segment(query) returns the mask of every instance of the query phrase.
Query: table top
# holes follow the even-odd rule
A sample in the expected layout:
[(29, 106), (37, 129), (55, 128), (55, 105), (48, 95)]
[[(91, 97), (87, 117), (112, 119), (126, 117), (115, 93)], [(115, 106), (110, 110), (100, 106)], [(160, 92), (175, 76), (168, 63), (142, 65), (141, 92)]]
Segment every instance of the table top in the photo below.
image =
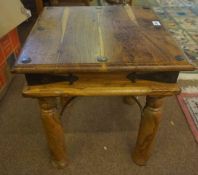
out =
[(13, 69), (15, 73), (57, 73), (80, 72), (101, 72), (124, 71), (176, 71), (193, 70), (193, 66), (188, 63), (184, 54), (161, 23), (156, 15), (151, 9), (139, 7), (121, 6), (100, 6), (84, 7), (46, 7), (33, 28), (23, 48), (19, 58)]

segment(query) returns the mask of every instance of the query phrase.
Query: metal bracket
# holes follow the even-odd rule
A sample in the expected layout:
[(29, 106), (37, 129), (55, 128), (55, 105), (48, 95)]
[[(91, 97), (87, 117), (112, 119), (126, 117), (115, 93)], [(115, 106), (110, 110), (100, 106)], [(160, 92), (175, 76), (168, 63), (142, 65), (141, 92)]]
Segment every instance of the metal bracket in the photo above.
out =
[(179, 72), (174, 71), (172, 72), (146, 72), (138, 73), (134, 72), (130, 73), (127, 75), (127, 79), (131, 80), (132, 83), (135, 83), (137, 79), (138, 80), (147, 80), (159, 82), (168, 83), (176, 83), (177, 81), (177, 77), (178, 79)]
[(136, 81), (137, 76), (136, 78), (136, 72), (131, 72), (133, 73), (129, 73), (127, 76), (127, 79), (131, 80), (131, 82), (135, 83)]
[(72, 74), (67, 75), (69, 76), (65, 76), (65, 80), (69, 82), (70, 86), (71, 85), (80, 78), (78, 78), (78, 77)]
[(79, 79), (79, 78), (71, 73), (67, 74), (69, 75), (61, 75), (45, 74), (26, 74), (26, 79), (29, 85), (37, 85), (41, 84), (41, 85), (45, 84), (61, 82), (69, 82), (70, 86), (71, 85)]

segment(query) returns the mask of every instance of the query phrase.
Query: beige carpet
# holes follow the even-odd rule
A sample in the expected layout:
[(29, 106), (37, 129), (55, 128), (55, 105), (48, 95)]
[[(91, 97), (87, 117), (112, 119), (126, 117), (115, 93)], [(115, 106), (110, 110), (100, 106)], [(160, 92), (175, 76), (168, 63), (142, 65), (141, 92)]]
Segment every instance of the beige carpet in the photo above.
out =
[(65, 138), (68, 148), (68, 154), (70, 158), (70, 164), (65, 170), (57, 170), (52, 167), (49, 161), (49, 156), (42, 126), (39, 116), (39, 110), (36, 100), (22, 98), (21, 93), (24, 81), (23, 77), (17, 76), (11, 85), (4, 99), (0, 104), (0, 175), (64, 175), (136, 175), (188, 175), (194, 175), (198, 174), (198, 168), (197, 164), (198, 160), (198, 146), (195, 142), (188, 127), (184, 117), (174, 97), (167, 98), (165, 102), (165, 111), (159, 132), (153, 155), (145, 167), (139, 167), (132, 162), (130, 153), (135, 144), (139, 120), (140, 120), (139, 111), (137, 105), (131, 106), (123, 104), (121, 97), (82, 97), (75, 99), (65, 112), (63, 118), (63, 123), (65, 130)]

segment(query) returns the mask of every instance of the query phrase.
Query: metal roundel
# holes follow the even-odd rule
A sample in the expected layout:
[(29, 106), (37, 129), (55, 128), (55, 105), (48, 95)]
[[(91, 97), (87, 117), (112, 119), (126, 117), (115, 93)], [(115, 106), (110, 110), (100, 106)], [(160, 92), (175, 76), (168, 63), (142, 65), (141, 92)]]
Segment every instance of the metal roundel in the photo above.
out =
[(108, 58), (107, 60), (107, 57), (101, 56), (97, 56), (97, 61), (100, 62), (107, 62)]
[(28, 63), (30, 63), (32, 61), (30, 57), (22, 57), (21, 62), (25, 64)]
[(181, 61), (184, 60), (184, 56), (182, 55), (179, 55), (175, 56), (175, 58), (177, 61)]

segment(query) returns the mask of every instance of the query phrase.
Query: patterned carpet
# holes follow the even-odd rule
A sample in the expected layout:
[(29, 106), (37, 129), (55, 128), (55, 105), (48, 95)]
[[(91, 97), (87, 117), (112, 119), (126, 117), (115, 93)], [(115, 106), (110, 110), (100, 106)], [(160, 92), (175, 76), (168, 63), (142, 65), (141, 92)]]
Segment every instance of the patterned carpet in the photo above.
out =
[[(163, 23), (178, 43), (191, 62), (198, 68), (198, 0), (134, 0), (132, 5), (143, 5), (152, 7), (155, 12), (157, 13)], [(182, 110), (185, 115), (187, 121), (196, 141), (198, 142), (198, 80), (198, 74), (197, 76), (198, 70), (190, 73), (181, 73), (179, 77), (179, 83), (182, 90), (181, 94), (177, 96), (180, 106)]]
[(187, 121), (194, 137), (198, 144), (198, 93), (194, 94), (190, 93), (192, 94), (187, 93), (183, 93), (177, 96), (180, 106), (182, 110), (185, 115)]
[(144, 5), (152, 7), (154, 10), (159, 16), (163, 23), (166, 27), (171, 33), (185, 53), (188, 57), (191, 62), (198, 68), (198, 0), (134, 0), (132, 5)]
[[(189, 0), (148, 0), (146, 5), (151, 6), (158, 15), (163, 23), (178, 43), (191, 62), (198, 68), (198, 0), (193, 0), (195, 1)], [(181, 94), (177, 96), (180, 106), (185, 116), (189, 126), (196, 141), (198, 142), (198, 83), (197, 78), (198, 80), (198, 74), (197, 76), (198, 71), (185, 74), (187, 73), (181, 73), (179, 79), (179, 83), (182, 90)], [(139, 5), (144, 5), (144, 0), (141, 1), (135, 0), (134, 4)]]

